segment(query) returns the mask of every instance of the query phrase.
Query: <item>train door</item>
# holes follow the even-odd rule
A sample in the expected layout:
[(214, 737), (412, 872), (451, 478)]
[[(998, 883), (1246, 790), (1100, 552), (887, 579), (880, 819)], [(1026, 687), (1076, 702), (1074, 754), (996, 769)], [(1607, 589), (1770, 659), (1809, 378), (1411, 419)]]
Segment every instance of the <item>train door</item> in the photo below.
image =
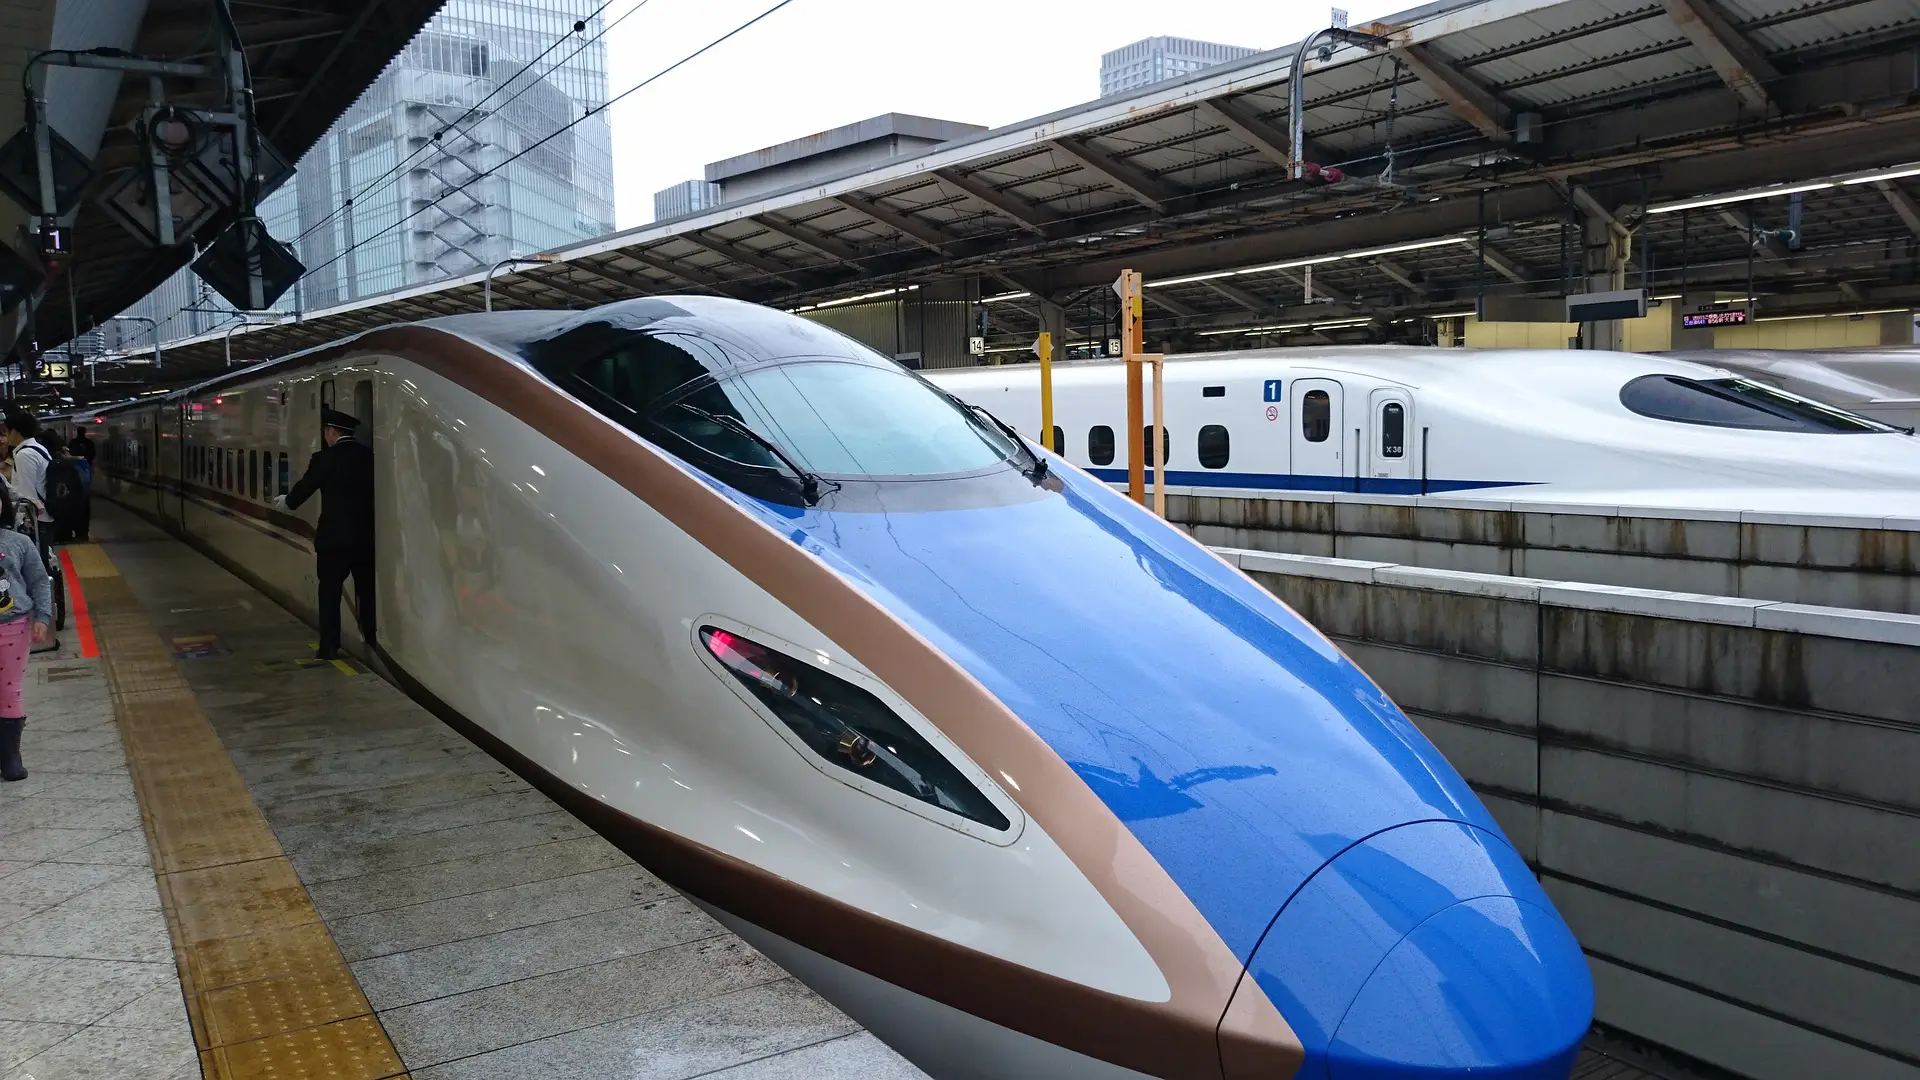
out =
[(167, 481), (170, 517), (185, 531), (185, 481), (187, 474), (187, 460), (185, 420), (187, 411), (185, 402), (177, 401), (170, 406), (172, 414), (169, 420), (174, 433), (174, 449), (168, 460), (168, 466), (173, 474)]
[(1412, 481), (1415, 476), (1415, 452), (1410, 434), (1414, 431), (1411, 396), (1403, 389), (1384, 388), (1373, 390), (1370, 395), (1366, 441), (1367, 462), (1366, 475), (1371, 480), (1388, 482), (1371, 485), (1392, 492), (1403, 492), (1407, 485), (1396, 481)]
[(1337, 490), (1346, 474), (1343, 450), (1346, 441), (1341, 437), (1344, 430), (1343, 387), (1338, 381), (1322, 378), (1302, 378), (1292, 383), (1291, 470), (1296, 486), (1316, 490)]
[(353, 437), (363, 445), (372, 448), (374, 393), (372, 379), (362, 379), (354, 384), (352, 415), (359, 421)]

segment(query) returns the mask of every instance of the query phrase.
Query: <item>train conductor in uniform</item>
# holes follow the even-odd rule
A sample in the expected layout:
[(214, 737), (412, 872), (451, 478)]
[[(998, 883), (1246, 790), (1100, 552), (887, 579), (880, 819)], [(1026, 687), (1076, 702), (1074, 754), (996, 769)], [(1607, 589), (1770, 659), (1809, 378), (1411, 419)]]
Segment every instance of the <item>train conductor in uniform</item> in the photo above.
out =
[(353, 437), (360, 423), (355, 417), (331, 408), (322, 409), (324, 447), (311, 457), (304, 473), (289, 493), (273, 500), (278, 509), (296, 510), (317, 491), (323, 499), (314, 538), (319, 599), (319, 658), (336, 660), (340, 646), (340, 608), (345, 580), (352, 576), (362, 637), (370, 646), (374, 640), (374, 466), (372, 449)]

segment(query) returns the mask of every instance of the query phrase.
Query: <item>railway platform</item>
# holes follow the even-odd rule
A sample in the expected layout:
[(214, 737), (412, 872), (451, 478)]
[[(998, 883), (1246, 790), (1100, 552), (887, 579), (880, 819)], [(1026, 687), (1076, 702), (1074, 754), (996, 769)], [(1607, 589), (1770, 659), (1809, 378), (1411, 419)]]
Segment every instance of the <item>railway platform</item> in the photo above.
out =
[[(114, 507), (96, 510), (96, 543), (66, 550), (76, 609), (59, 652), (36, 658), (29, 683), (28, 780), (0, 788), (0, 1080), (207, 1080), (609, 1078), (752, 1080), (919, 1080), (925, 1075), (360, 663), (311, 661), (311, 630), (200, 554)], [(1595, 1080), (1635, 1080), (1654, 1075), (1593, 1048), (1575, 1074)]]

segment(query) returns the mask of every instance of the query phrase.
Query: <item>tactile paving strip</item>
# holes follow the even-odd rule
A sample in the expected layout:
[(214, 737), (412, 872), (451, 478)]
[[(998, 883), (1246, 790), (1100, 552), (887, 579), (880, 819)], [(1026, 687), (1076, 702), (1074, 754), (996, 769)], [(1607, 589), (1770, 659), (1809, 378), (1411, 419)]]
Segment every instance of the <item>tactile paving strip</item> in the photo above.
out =
[(404, 1066), (176, 664), (106, 553), (95, 544), (67, 548), (76, 573), (84, 579), (133, 782), (140, 802), (205, 1080), (380, 1080), (405, 1077)]

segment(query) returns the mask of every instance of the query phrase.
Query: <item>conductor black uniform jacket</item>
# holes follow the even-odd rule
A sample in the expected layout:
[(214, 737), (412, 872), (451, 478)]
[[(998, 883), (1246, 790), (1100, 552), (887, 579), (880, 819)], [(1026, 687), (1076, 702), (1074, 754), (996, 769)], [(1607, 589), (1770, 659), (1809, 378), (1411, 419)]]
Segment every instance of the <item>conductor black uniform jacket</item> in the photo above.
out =
[(370, 553), (374, 546), (374, 469), (373, 450), (350, 437), (345, 437), (313, 454), (303, 475), (287, 496), (288, 507), (296, 509), (317, 491), (323, 498), (314, 541), (315, 551), (349, 553)]

